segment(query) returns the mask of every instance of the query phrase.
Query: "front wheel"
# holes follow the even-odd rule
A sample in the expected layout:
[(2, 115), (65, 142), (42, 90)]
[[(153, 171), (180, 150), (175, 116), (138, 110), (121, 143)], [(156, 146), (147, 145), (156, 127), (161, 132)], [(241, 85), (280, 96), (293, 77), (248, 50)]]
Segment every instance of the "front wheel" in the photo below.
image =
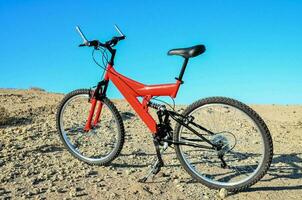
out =
[(89, 164), (104, 165), (110, 162), (117, 157), (122, 149), (124, 142), (125, 133), (122, 119), (118, 111), (112, 102), (104, 96), (97, 105), (102, 105), (101, 113), (100, 115), (98, 124), (88, 131), (85, 130), (85, 124), (86, 124), (91, 106), (90, 99), (90, 90), (86, 89), (79, 89), (81, 90), (76, 90), (66, 95), (59, 106), (57, 114), (57, 127), (60, 137), (68, 151), (76, 158)]
[[(265, 123), (256, 112), (246, 105), (238, 101), (229, 98), (221, 97), (212, 97), (197, 101), (184, 110), (183, 116), (192, 116), (193, 122), (209, 130), (215, 134), (210, 134), (196, 127), (191, 126), (212, 143), (222, 148), (209, 150), (204, 148), (181, 145), (176, 145), (175, 149), (177, 156), (185, 170), (196, 180), (209, 187), (215, 189), (225, 188), (229, 191), (237, 192), (246, 189), (261, 179), (266, 173), (270, 166), (273, 154), (273, 146), (270, 133)], [(177, 124), (175, 129), (174, 140), (181, 142), (193, 142), (197, 144), (211, 146), (199, 137), (180, 124)]]

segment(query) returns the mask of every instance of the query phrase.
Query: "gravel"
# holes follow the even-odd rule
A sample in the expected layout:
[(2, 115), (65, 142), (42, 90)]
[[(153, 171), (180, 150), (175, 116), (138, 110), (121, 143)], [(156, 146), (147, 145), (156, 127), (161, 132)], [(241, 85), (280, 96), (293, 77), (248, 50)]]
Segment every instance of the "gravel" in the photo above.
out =
[(174, 150), (169, 148), (164, 155), (165, 164), (160, 173), (147, 183), (138, 183), (138, 179), (142, 178), (148, 172), (150, 164), (153, 159), (155, 153), (150, 134), (146, 127), (136, 116), (130, 106), (123, 101), (119, 100), (113, 101), (123, 113), (127, 137), (121, 155), (109, 166), (92, 166), (81, 162), (74, 158), (64, 148), (56, 131), (55, 122), (56, 108), (63, 95), (50, 93), (40, 90), (12, 90), (0, 89), (0, 199), (21, 199), (25, 198), (44, 199), (97, 199), (251, 199), (297, 199), (302, 196), (302, 181), (300, 177), (302, 166), (302, 155), (300, 151), (302, 138), (302, 106), (251, 105), (266, 121), (273, 136), (275, 151), (275, 155), (271, 169), (261, 182), (256, 184), (252, 191), (235, 194), (230, 194), (224, 189), (218, 190), (212, 190), (201, 184), (194, 182), (181, 166), (176, 158)]

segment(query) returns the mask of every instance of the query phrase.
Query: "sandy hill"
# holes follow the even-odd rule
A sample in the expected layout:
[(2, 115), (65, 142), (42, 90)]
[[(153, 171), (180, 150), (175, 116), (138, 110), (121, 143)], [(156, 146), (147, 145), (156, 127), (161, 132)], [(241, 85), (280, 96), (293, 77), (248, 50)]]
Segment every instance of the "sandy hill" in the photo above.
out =
[[(127, 136), (122, 155), (108, 167), (90, 166), (80, 162), (71, 156), (63, 147), (56, 130), (55, 123), (56, 108), (63, 95), (49, 93), (35, 89), (31, 90), (16, 90), (0, 89), (0, 199), (19, 199), (24, 198), (47, 199), (72, 199), (76, 197), (80, 199), (216, 199), (218, 192), (210, 189), (198, 183), (192, 182), (189, 176), (181, 167), (177, 161), (173, 149), (168, 150), (164, 157), (166, 164), (161, 173), (150, 183), (143, 184), (137, 182), (147, 171), (154, 154), (154, 149), (152, 145), (151, 136), (147, 129), (136, 116), (126, 117), (124, 121)], [(232, 194), (226, 199), (299, 199), (302, 195), (302, 154), (301, 150), (302, 132), (302, 106), (296, 105), (251, 105), (263, 118), (269, 126), (274, 142), (274, 157), (272, 166), (267, 175), (259, 182), (247, 191), (237, 194)], [(114, 101), (121, 112), (133, 112), (129, 105), (122, 101)]]

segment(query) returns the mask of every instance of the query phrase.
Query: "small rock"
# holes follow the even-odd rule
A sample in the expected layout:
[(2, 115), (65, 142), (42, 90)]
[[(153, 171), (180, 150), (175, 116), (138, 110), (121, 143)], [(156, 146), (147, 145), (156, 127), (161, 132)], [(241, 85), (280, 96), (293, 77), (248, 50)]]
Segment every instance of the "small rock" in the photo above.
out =
[(51, 192), (53, 192), (57, 191), (57, 186), (52, 186), (50, 189)]
[(135, 171), (135, 169), (127, 169), (125, 173), (127, 174), (125, 175), (130, 175), (134, 173)]
[(62, 188), (58, 188), (56, 191), (59, 193), (63, 193), (67, 192), (66, 189)]
[(117, 175), (121, 175), (123, 173), (120, 171), (115, 171), (116, 176)]
[(176, 174), (175, 174), (171, 177), (174, 179), (178, 179), (180, 177)]
[(110, 199), (113, 199), (118, 196), (117, 195), (116, 193), (111, 193), (110, 195)]
[(185, 190), (184, 185), (180, 184), (177, 184), (176, 187), (179, 191), (184, 192)]
[(254, 140), (253, 143), (254, 144), (259, 144), (259, 141)]
[(98, 188), (99, 187), (104, 187), (105, 185), (99, 182), (99, 183), (96, 184)]
[(225, 188), (221, 188), (223, 189), (220, 189), (219, 193), (219, 197), (222, 199), (224, 199), (227, 195), (228, 193), (226, 189)]
[(38, 178), (35, 178), (31, 179), (31, 184), (34, 185), (38, 184), (39, 183), (39, 179)]
[(40, 189), (38, 188), (34, 188), (32, 192), (34, 194), (39, 194), (40, 193)]
[(161, 177), (170, 177), (170, 175), (163, 172), (159, 172), (158, 176)]
[(173, 183), (178, 184), (180, 183), (180, 180), (179, 179), (175, 179), (174, 178)]
[(23, 172), (24, 176), (28, 176), (32, 173), (27, 169)]
[(34, 196), (33, 195), (35, 194), (29, 191), (24, 194), (28, 197)]
[(27, 132), (27, 128), (26, 127), (21, 129), (23, 130), (20, 132), (25, 133)]
[(0, 160), (0, 166), (4, 165), (5, 163), (5, 161), (1, 159)]
[(76, 188), (72, 187), (69, 193), (70, 196), (72, 197), (76, 197), (77, 195)]
[(15, 149), (19, 150), (24, 148), (25, 147), (21, 144), (16, 144), (14, 145)]
[(0, 188), (0, 196), (6, 193), (6, 190), (4, 188)]
[(80, 195), (80, 193), (79, 192), (83, 190), (82, 188), (78, 187), (71, 187), (69, 194), (71, 197), (75, 197)]
[(101, 178), (99, 178), (95, 181), (100, 182), (105, 180)]
[(58, 180), (62, 181), (63, 179), (64, 181), (64, 176), (63, 175), (59, 175), (57, 176)]
[(78, 187), (72, 187), (71, 186), (70, 191), (75, 192), (79, 192), (83, 190), (82, 188)]
[(90, 170), (87, 172), (87, 176), (94, 176), (98, 175), (98, 172), (96, 171)]

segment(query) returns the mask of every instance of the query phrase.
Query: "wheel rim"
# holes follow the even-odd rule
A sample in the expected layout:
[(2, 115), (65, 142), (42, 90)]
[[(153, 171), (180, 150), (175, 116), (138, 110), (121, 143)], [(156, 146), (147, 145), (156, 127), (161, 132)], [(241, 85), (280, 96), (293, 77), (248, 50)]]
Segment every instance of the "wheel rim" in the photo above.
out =
[(96, 163), (103, 162), (110, 158), (113, 154), (114, 155), (117, 148), (120, 135), (118, 133), (118, 126), (117, 119), (110, 108), (103, 102), (102, 112), (100, 116), (100, 121), (97, 126), (92, 129), (88, 132), (84, 132), (84, 127), (86, 123), (91, 104), (88, 102), (89, 96), (88, 94), (81, 94), (72, 97), (65, 103), (61, 111), (60, 116), (60, 128), (64, 141), (67, 145), (70, 150), (79, 158), (84, 161), (92, 163)]
[[(216, 161), (210, 161), (207, 157), (215, 158), (214, 156), (217, 152), (213, 150), (211, 154), (208, 155), (204, 153), (202, 158), (198, 157), (200, 164), (200, 166), (196, 166), (196, 159), (192, 161), (193, 153), (187, 152), (185, 151), (191, 148), (184, 146), (179, 146), (180, 153), (183, 160), (193, 174), (207, 182), (224, 187), (238, 185), (243, 183), (249, 180), (256, 175), (263, 163), (264, 159), (264, 153), (265, 149), (263, 136), (260, 131), (260, 129), (248, 114), (241, 110), (233, 106), (219, 103), (213, 103), (204, 105), (194, 110), (190, 113), (188, 115), (194, 116), (196, 121), (196, 113), (202, 110), (203, 114), (197, 116), (199, 125), (202, 120), (198, 118), (202, 118), (204, 123), (202, 125), (215, 133), (219, 134), (228, 132), (226, 126), (219, 130), (209, 124), (218, 122), (230, 125), (231, 121), (236, 122), (235, 112), (246, 118), (242, 121), (249, 119), (250, 125), (254, 125), (252, 127), (253, 133), (249, 132), (250, 136), (258, 135), (257, 141), (256, 141), (258, 153), (250, 147), (246, 147), (246, 149), (252, 152), (244, 152), (239, 154), (237, 150), (244, 148), (249, 141), (238, 142), (239, 136), (245, 135), (246, 130), (247, 132), (246, 122), (241, 124), (240, 131), (232, 131), (235, 133), (242, 132), (236, 138), (234, 149), (231, 150), (225, 153), (225, 158), (228, 165), (230, 165), (231, 169), (221, 170), (219, 165), (221, 162), (216, 154)], [(223, 120), (223, 118), (217, 119), (206, 118), (205, 113), (219, 111), (218, 107), (223, 108), (220, 112), (229, 111), (229, 116), (233, 116), (233, 119)], [(184, 128), (182, 125), (178, 136), (178, 140), (183, 140), (182, 133)], [(255, 155), (258, 159), (251, 159), (247, 157)], [(247, 163), (248, 159), (253, 162)], [(230, 108), (234, 109), (233, 114)], [(244, 161), (247, 164), (240, 164)], [(214, 142), (213, 138), (208, 137)], [(236, 161), (237, 157), (240, 161)], [(242, 173), (246, 170), (246, 174)], [(235, 171), (232, 175), (231, 171)], [(237, 178), (239, 177), (244, 177), (241, 179)], [(207, 128), (206, 124), (210, 125)], [(216, 169), (217, 174), (214, 174)], [(224, 177), (221, 175), (227, 175)], [(238, 177), (235, 176), (237, 173)]]

